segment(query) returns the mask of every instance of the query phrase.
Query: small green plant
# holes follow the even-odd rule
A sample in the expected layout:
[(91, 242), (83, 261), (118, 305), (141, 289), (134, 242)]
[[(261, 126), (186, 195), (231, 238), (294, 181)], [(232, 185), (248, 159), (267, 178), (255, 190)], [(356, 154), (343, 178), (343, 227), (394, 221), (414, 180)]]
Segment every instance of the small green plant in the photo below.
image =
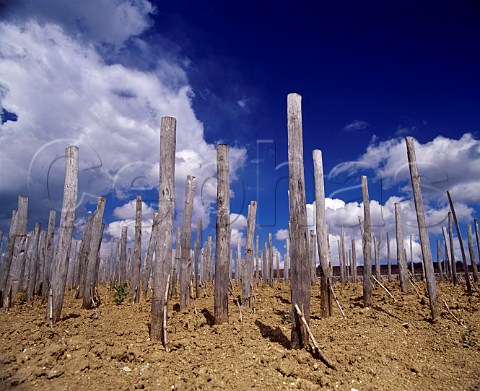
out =
[(113, 299), (116, 304), (119, 305), (123, 303), (127, 297), (128, 295), (127, 285), (128, 284), (124, 283), (123, 284), (119, 284), (115, 286), (114, 287)]
[(468, 327), (468, 329), (463, 332), (461, 336), (461, 339), (464, 345), (464, 346), (473, 347), (477, 345), (477, 339), (475, 335), (474, 334), (474, 330), (472, 327)]

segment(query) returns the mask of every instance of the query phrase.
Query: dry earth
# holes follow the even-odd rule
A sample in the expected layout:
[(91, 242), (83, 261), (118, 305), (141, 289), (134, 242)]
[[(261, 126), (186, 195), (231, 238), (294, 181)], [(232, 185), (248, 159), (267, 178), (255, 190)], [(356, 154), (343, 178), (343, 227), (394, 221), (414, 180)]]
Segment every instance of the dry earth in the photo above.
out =
[(125, 302), (117, 306), (106, 288), (101, 287), (102, 305), (95, 311), (82, 310), (80, 301), (73, 300), (71, 292), (66, 295), (62, 321), (51, 330), (45, 320), (45, 307), (38, 302), (32, 307), (25, 303), (18, 303), (8, 312), (0, 311), (0, 388), (23, 390), (65, 390), (88, 389), (111, 390), (153, 389), (157, 390), (212, 389), (269, 389), (410, 390), (480, 390), (480, 310), (478, 290), (471, 296), (465, 295), (463, 286), (455, 288), (449, 283), (439, 284), (439, 289), (459, 323), (445, 310), (440, 320), (434, 323), (429, 320), (428, 300), (420, 293), (401, 294), (396, 283), (387, 284), (396, 299), (395, 303), (378, 285), (374, 289), (374, 306), (363, 309), (361, 299), (362, 285), (336, 286), (337, 296), (345, 311), (346, 320), (336, 306), (332, 318), (322, 319), (318, 316), (319, 302), (318, 287), (313, 287), (311, 328), (322, 350), (336, 366), (336, 370), (328, 368), (308, 351), (289, 350), (290, 324), (290, 293), (288, 285), (278, 282), (274, 288), (261, 285), (257, 289), (256, 314), (246, 308), (243, 312), (243, 322), (239, 322), (238, 309), (231, 298), (229, 324), (212, 326), (213, 300), (211, 287), (208, 297), (197, 300), (196, 307), (184, 312), (178, 312), (178, 298), (172, 299), (168, 326), (171, 351), (167, 353), (161, 344), (150, 341), (148, 331), (150, 300), (134, 305)]

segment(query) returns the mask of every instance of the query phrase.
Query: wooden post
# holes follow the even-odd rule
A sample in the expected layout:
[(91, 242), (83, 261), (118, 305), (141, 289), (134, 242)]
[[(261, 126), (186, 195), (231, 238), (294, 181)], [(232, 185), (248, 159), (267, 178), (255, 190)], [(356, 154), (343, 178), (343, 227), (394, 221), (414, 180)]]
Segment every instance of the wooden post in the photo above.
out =
[(134, 249), (133, 266), (131, 284), (131, 297), (132, 303), (140, 303), (140, 297), (141, 281), (140, 277), (141, 259), (141, 249), (142, 227), (142, 197), (137, 195), (136, 200), (136, 211), (135, 230)]
[(158, 212), (153, 212), (153, 216), (151, 232), (148, 246), (147, 251), (145, 257), (144, 265), (142, 273), (142, 290), (145, 298), (147, 297), (149, 282), (152, 270), (153, 258), (154, 251), (158, 234)]
[(268, 252), (267, 248), (267, 244), (265, 241), (264, 246), (264, 248), (262, 252), (262, 276), (264, 283), (268, 283), (268, 265), (267, 256)]
[(452, 213), (450, 210), (448, 213), (448, 230), (449, 238), (450, 256), (450, 260), (452, 268), (452, 278), (453, 284), (454, 286), (458, 284), (457, 271), (455, 255), (454, 249), (453, 228), (453, 222)]
[(251, 289), (253, 282), (254, 256), (254, 250), (253, 245), (254, 233), (256, 222), (256, 216), (257, 204), (255, 201), (251, 201), (248, 207), (247, 226), (245, 249), (245, 255), (244, 274), (242, 284), (242, 302), (243, 306), (249, 307), (254, 304), (252, 299), (251, 301)]
[(270, 286), (273, 286), (273, 259), (274, 261), (273, 246), (272, 235), (270, 232), (268, 235), (268, 274), (268, 282)]
[(476, 236), (477, 250), (477, 251), (479, 255), (479, 260), (480, 258), (480, 239), (479, 235), (478, 220), (476, 217), (474, 220), (475, 232)]
[(6, 247), (1, 266), (0, 283), (0, 296), (1, 300), (0, 302), (0, 306), (3, 306), (4, 300), (8, 293), (6, 290), (7, 282), (13, 257), (14, 245), (16, 234), (15, 229), (16, 231), (17, 210), (12, 211), (12, 216), (10, 224), (9, 234), (8, 234)]
[(84, 281), (83, 299), (82, 308), (86, 309), (90, 309), (94, 308), (96, 300), (95, 299), (95, 290), (97, 283), (98, 268), (97, 261), (99, 251), (102, 239), (103, 227), (103, 218), (105, 207), (106, 198), (98, 197), (97, 208), (92, 219), (92, 229), (87, 262), (85, 270)]
[(290, 240), (288, 237), (286, 240), (286, 250), (284, 258), (284, 281), (288, 281), (290, 277), (289, 275), (290, 263)]
[(310, 265), (308, 249), (306, 204), (303, 157), (302, 116), (301, 109), (301, 96), (297, 94), (289, 94), (287, 99), (288, 115), (288, 149), (289, 171), (289, 198), (291, 233), (291, 345), (293, 349), (304, 348), (308, 342), (308, 337), (294, 306), (301, 308), (308, 325), (310, 318)]
[(173, 117), (162, 117), (161, 123), (160, 140), (160, 158), (159, 191), (158, 230), (157, 232), (155, 258), (154, 281), (151, 309), (151, 318), (150, 339), (156, 341), (166, 341), (166, 332), (163, 327), (164, 317), (167, 318), (167, 314), (168, 294), (164, 294), (168, 288), (168, 281), (171, 270), (173, 232), (175, 189), (174, 183), (175, 171), (176, 129), (176, 119)]
[(125, 284), (127, 281), (127, 233), (128, 228), (127, 226), (123, 226), (122, 228), (120, 246), (119, 272), (119, 284)]
[(379, 238), (376, 242), (375, 253), (375, 264), (376, 270), (375, 268), (376, 273), (376, 277), (378, 281), (381, 281), (381, 254), (380, 254), (382, 238), (382, 232), (380, 232)]
[(448, 269), (449, 267), (450, 272), (450, 276), (453, 278), (452, 268), (450, 255), (448, 239), (448, 235), (445, 227), (442, 227), (442, 231), (444, 240), (444, 245), (446, 261), (446, 269)]
[(55, 232), (56, 210), (50, 210), (49, 215), (48, 225), (47, 232), (47, 241), (45, 257), (44, 276), (42, 291), (43, 300), (47, 300), (49, 294), (52, 269), (52, 265), (54, 254), (54, 236)]
[(47, 235), (47, 231), (45, 230), (40, 231), (38, 254), (39, 252), (39, 265), (38, 276), (36, 280), (35, 291), (36, 294), (42, 296), (44, 270), (46, 253)]
[(475, 283), (479, 283), (479, 279), (478, 272), (476, 262), (476, 258), (474, 249), (473, 244), (472, 229), (470, 224), (467, 225), (468, 243), (469, 251), (472, 268), (473, 274), (473, 278)]
[(255, 282), (258, 283), (259, 279), (259, 271), (260, 267), (259, 266), (260, 262), (259, 253), (259, 235), (256, 235), (255, 257), (256, 262), (255, 263)]
[(40, 224), (36, 223), (28, 249), (27, 256), (30, 260), (30, 264), (28, 284), (28, 301), (33, 302), (34, 298), (36, 278), (39, 258), (38, 246), (39, 242), (40, 230)]
[(397, 265), (399, 276), (401, 291), (406, 293), (408, 290), (408, 268), (405, 254), (404, 245), (404, 238), (402, 222), (401, 211), (401, 203), (395, 203), (396, 236), (397, 258)]
[(311, 269), (311, 281), (312, 285), (314, 285), (316, 278), (316, 252), (317, 242), (316, 237), (315, 230), (311, 229), (310, 232), (310, 240), (309, 245), (310, 249)]
[(362, 193), (364, 208), (364, 216), (363, 239), (362, 238), (363, 248), (364, 265), (363, 272), (363, 296), (364, 306), (370, 306), (372, 303), (372, 293), (371, 270), (372, 265), (371, 242), (371, 228), (370, 207), (367, 176), (362, 176)]
[(216, 251), (215, 274), (214, 301), (214, 323), (217, 324), (228, 322), (228, 297), (229, 275), (228, 265), (230, 245), (230, 198), (229, 175), (229, 167), (228, 146), (225, 144), (219, 144), (217, 148), (217, 206), (216, 229)]
[(206, 256), (206, 261), (205, 259), (206, 267), (206, 280), (211, 283), (212, 277), (212, 262), (211, 264), (212, 256), (212, 236), (209, 235), (207, 239)]
[(391, 263), (390, 244), (389, 233), (388, 230), (386, 234), (387, 250), (387, 274), (388, 282), (390, 282), (392, 281), (391, 268)]
[(444, 282), (442, 281), (444, 280), (442, 267), (441, 260), (441, 244), (439, 239), (437, 239), (437, 263), (439, 271), (439, 275), (440, 281)]
[(65, 158), (65, 175), (63, 201), (60, 223), (58, 234), (58, 242), (54, 256), (52, 266), (51, 283), (49, 299), (46, 308), (52, 310), (52, 323), (55, 324), (60, 318), (63, 305), (64, 294), (66, 282), (67, 265), (74, 224), (75, 212), (78, 189), (78, 147), (74, 146), (66, 147)]
[(412, 137), (406, 137), (407, 155), (409, 163), (410, 173), (417, 218), (422, 254), (423, 262), (425, 269), (428, 295), (429, 295), (432, 318), (435, 319), (441, 315), (441, 308), (439, 299), (437, 296), (437, 291), (430, 244), (424, 210), (420, 182), (420, 177), (417, 166), (414, 145), (414, 141)]
[(356, 254), (356, 250), (355, 239), (352, 239), (351, 245), (352, 257), (352, 280), (354, 284), (357, 283), (357, 269)]
[(191, 231), (193, 207), (196, 177), (188, 175), (186, 180), (185, 197), (185, 203), (183, 219), (182, 234), (182, 246), (180, 266), (180, 311), (186, 309), (189, 304), (190, 298), (190, 294), (189, 290), (190, 286), (191, 256)]
[(472, 289), (469, 277), (468, 267), (466, 259), (466, 256), (459, 224), (454, 207), (453, 201), (448, 190), (447, 195), (449, 202), (451, 211), (455, 225), (456, 229), (462, 257), (464, 271), (465, 275), (467, 292), (469, 295), (472, 293)]
[(178, 270), (180, 265), (181, 259), (181, 227), (177, 225), (176, 231), (176, 235), (174, 255), (172, 258), (172, 266), (173, 268), (172, 272), (171, 285), (170, 297), (177, 293), (178, 275)]
[(202, 219), (200, 218), (198, 219), (197, 228), (196, 239), (194, 243), (194, 271), (195, 277), (194, 275), (195, 287), (195, 297), (198, 298), (200, 297), (200, 289), (199, 266), (199, 253), (201, 242), (202, 223)]
[(235, 279), (236, 279), (239, 284), (240, 282), (242, 277), (242, 273), (241, 254), (241, 240), (239, 235), (237, 238), (237, 250), (236, 255), (235, 274)]
[(410, 242), (409, 240), (410, 246), (410, 251), (411, 269), (412, 277), (415, 278), (415, 268), (413, 256), (413, 235), (410, 235)]
[(345, 270), (346, 271), (345, 251), (344, 240), (344, 231), (343, 227), (341, 227), (341, 231), (339, 243), (339, 260), (340, 270), (341, 282), (344, 286), (346, 282)]

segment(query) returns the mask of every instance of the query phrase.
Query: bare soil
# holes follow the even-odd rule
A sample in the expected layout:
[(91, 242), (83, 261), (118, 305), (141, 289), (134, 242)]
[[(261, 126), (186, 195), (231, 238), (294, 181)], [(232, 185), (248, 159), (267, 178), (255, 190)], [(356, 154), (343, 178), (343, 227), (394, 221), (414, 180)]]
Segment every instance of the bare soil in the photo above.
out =
[(413, 290), (407, 294), (401, 294), (396, 283), (386, 284), (397, 300), (393, 301), (377, 284), (374, 289), (374, 306), (362, 308), (362, 285), (335, 286), (336, 293), (347, 317), (345, 320), (336, 306), (332, 318), (324, 319), (319, 318), (319, 287), (313, 286), (311, 328), (322, 351), (335, 365), (337, 369), (330, 369), (309, 350), (289, 350), (290, 328), (290, 286), (279, 282), (273, 287), (259, 285), (256, 291), (256, 312), (244, 308), (242, 323), (235, 302), (230, 297), (228, 325), (212, 325), (213, 309), (213, 288), (208, 289), (208, 297), (201, 297), (188, 311), (178, 312), (178, 298), (171, 299), (168, 324), (170, 352), (166, 352), (161, 344), (149, 340), (150, 299), (135, 305), (126, 302), (116, 305), (106, 287), (100, 287), (102, 303), (97, 310), (82, 310), (80, 301), (73, 300), (73, 292), (67, 293), (62, 319), (52, 331), (45, 319), (45, 307), (40, 303), (18, 303), (8, 312), (0, 311), (0, 388), (23, 390), (60, 390), (87, 389), (110, 390), (154, 389), (159, 390), (231, 389), (239, 390), (254, 388), (262, 389), (417, 390), (480, 390), (480, 299), (478, 290), (471, 296), (466, 296), (464, 286), (454, 287), (450, 283), (439, 284), (439, 290), (457, 320), (445, 308), (440, 320), (431, 323), (428, 301), (423, 294)]

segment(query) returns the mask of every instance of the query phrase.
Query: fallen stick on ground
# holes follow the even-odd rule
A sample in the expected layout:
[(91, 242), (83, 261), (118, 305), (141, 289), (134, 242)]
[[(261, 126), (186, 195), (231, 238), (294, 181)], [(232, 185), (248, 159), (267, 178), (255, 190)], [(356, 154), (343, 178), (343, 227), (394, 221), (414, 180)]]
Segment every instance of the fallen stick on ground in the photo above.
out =
[(333, 369), (336, 369), (334, 365), (331, 362), (324, 354), (321, 350), (316, 341), (303, 314), (297, 304), (295, 304), (295, 308), (297, 313), (300, 317), (303, 324), (304, 325), (307, 332), (308, 333), (314, 347), (321, 360), (329, 367)]
[(373, 280), (379, 284), (387, 293), (396, 303), (396, 299), (395, 298), (391, 293), (377, 278), (373, 276), (371, 276)]
[(332, 293), (334, 299), (341, 312), (341, 313), (346, 320), (347, 318), (337, 298), (332, 286), (329, 283), (329, 288)]
[(457, 322), (458, 324), (462, 326), (466, 329), (468, 329), (467, 326), (464, 325), (461, 320), (456, 317), (450, 309), (446, 301), (443, 298), (443, 301), (447, 309), (447, 310), (450, 314)]

